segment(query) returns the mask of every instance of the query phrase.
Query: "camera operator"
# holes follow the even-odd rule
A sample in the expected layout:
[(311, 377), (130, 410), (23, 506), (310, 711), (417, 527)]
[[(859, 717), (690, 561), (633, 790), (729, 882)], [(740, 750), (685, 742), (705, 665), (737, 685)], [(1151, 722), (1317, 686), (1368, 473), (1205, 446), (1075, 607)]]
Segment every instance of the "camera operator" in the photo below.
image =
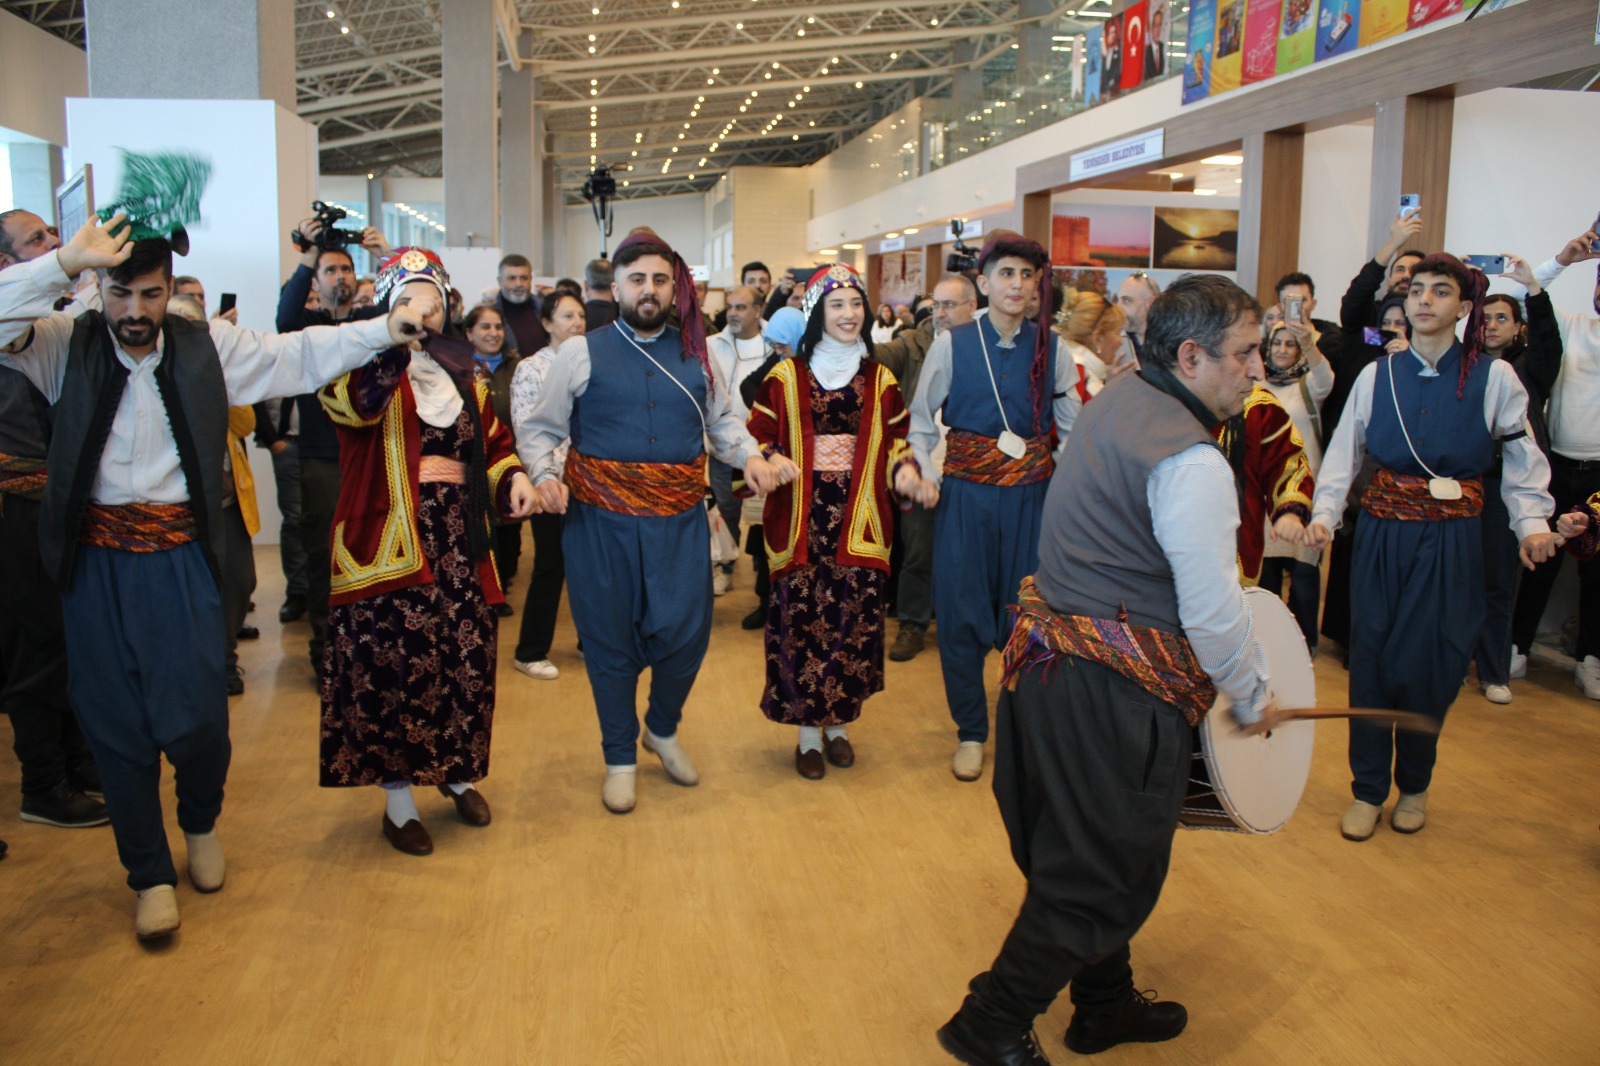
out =
[[(320, 679), (331, 573), (330, 542), (333, 514), (340, 487), (339, 448), (336, 432), (313, 392), (282, 400), (275, 413), (265, 405), (257, 405), (257, 443), (271, 452), (280, 500), (299, 498), (300, 547), (305, 561), (306, 600), (303, 606), (287, 596), (279, 617), (287, 623), (305, 612), (311, 627), (310, 658), (315, 676)], [(324, 234), (326, 213), (302, 221), (296, 229), (308, 245), (299, 265), (281, 289), (275, 324), (279, 333), (292, 333), (314, 325), (328, 325), (383, 317), (387, 312), (379, 306), (355, 307), (357, 284), (353, 258), (346, 247), (349, 231)], [(378, 259), (391, 250), (381, 231), (368, 226), (359, 233), (359, 245)], [(321, 305), (315, 310), (305, 306), (314, 287)]]

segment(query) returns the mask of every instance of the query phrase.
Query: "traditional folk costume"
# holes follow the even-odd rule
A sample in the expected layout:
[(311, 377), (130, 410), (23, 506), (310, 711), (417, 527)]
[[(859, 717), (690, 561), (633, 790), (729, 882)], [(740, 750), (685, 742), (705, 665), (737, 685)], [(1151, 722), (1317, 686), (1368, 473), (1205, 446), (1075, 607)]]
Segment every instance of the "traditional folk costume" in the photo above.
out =
[[(1322, 460), (1321, 406), (1336, 382), (1331, 360), (1323, 357), (1312, 367), (1303, 353), (1296, 364), (1288, 368), (1278, 368), (1268, 362), (1265, 381), (1261, 387), (1272, 394), (1288, 413), (1301, 439), (1311, 478), (1315, 479)], [(1318, 626), (1322, 579), (1320, 550), (1279, 539), (1272, 532), (1269, 520), (1265, 533), (1265, 546), (1259, 583), (1276, 593), (1280, 592), (1286, 574), (1289, 579), (1289, 605), (1300, 627), (1308, 648), (1314, 653), (1318, 642)], [(1303, 521), (1309, 521), (1309, 505), (1301, 516)]]
[[(330, 616), (322, 692), (321, 783), (324, 787), (382, 785), (391, 792), (383, 824), (386, 837), (402, 852), (426, 854), (432, 847), (404, 793), (413, 785), (437, 786), (456, 801), (458, 812), (472, 825), (488, 824), (489, 808), (470, 786), (488, 774), (494, 701), (497, 625), (494, 607), (505, 601), (494, 561), (490, 506), (506, 514), (511, 480), (520, 470), (509, 429), (497, 419), (487, 385), (474, 372), (470, 344), (431, 334), (422, 352), (399, 346), (321, 389), (320, 399), (340, 436), (341, 492), (333, 526)], [(401, 248), (385, 260), (377, 281), (380, 302), (408, 281), (431, 280), (447, 300), (448, 281), (438, 257), (425, 249)]]
[[(1351, 706), (1414, 711), (1441, 721), (1457, 696), (1486, 613), (1483, 543), (1484, 477), (1494, 470), (1497, 443), (1504, 457), (1500, 493), (1518, 540), (1547, 531), (1554, 504), (1547, 491), (1550, 466), (1526, 431), (1527, 394), (1509, 363), (1478, 358), (1471, 324), (1467, 347), (1457, 342), (1432, 366), (1413, 350), (1381, 359), (1360, 372), (1323, 462), (1313, 509), (1314, 520), (1337, 529), (1352, 482), (1369, 456), (1379, 467), (1365, 493), (1353, 547), (1349, 698)], [(1351, 720), (1349, 750), (1355, 800), (1382, 808), (1393, 782), (1404, 797), (1422, 797), (1428, 789), (1437, 754), (1438, 735)], [(1459, 483), (1459, 499), (1455, 495), (1446, 481)]]
[(1218, 425), (1215, 436), (1236, 472), (1239, 488), (1241, 522), (1238, 536), (1238, 565), (1242, 583), (1247, 586), (1259, 583), (1268, 527), (1284, 515), (1294, 514), (1309, 523), (1314, 483), (1302, 440), (1288, 413), (1271, 392), (1258, 385), (1247, 398), (1243, 414)]
[(223, 547), (222, 495), (229, 407), (309, 390), (363, 363), (391, 343), (386, 321), (278, 335), (257, 333), (216, 319), (201, 324), (168, 315), (152, 353), (138, 360), (120, 349), (102, 313), (50, 314), (51, 303), (68, 281), (54, 253), (0, 274), (0, 344), (33, 327), (33, 340), (11, 358), (53, 405), (54, 426), (40, 526), (43, 560), (62, 592), (73, 706), (99, 766), (106, 802), (130, 888), (148, 890), (178, 882), (162, 821), (159, 781), (162, 755), (175, 767), (179, 824), (190, 838), (190, 873), (195, 874), (195, 838), (209, 836), (220, 812), (231, 750), (224, 673), (225, 630), (218, 576)]
[(1220, 692), (1230, 697), (1239, 720), (1256, 721), (1268, 697), (1264, 658), (1255, 640), (1236, 568), (1237, 495), (1232, 470), (1212, 438), (1217, 420), (1169, 371), (1147, 358), (1139, 372), (1115, 378), (1084, 408), (1055, 469), (1045, 501), (1037, 573), (1023, 587), (1009, 644), (997, 717), (994, 789), (1027, 892), (1016, 922), (989, 971), (973, 979), (964, 1007), (939, 1034), (945, 1048), (973, 1055), (1026, 1047), (1030, 1027), (1069, 982), (1076, 1012), (1066, 1042), (1079, 1054), (1101, 1051), (1122, 1039), (1166, 1040), (1182, 1030), (1187, 1016), (1178, 1004), (1147, 1004), (1134, 993), (1128, 942), (1152, 912), (1166, 877), (1173, 838), (1191, 770), (1194, 728)]
[[(1003, 648), (1013, 624), (1009, 613), (1022, 579), (1036, 569), (1040, 516), (1058, 442), (1066, 438), (1088, 395), (1084, 377), (1052, 329), (1049, 285), (1044, 283), (1038, 322), (1024, 320), (1014, 334), (1002, 338), (988, 315), (937, 336), (929, 348), (911, 412), (909, 441), (917, 461), (930, 480), (940, 480), (930, 457), (940, 442), (937, 414), (948, 428), (940, 498), (935, 510), (934, 599), (942, 673), (949, 708), (961, 742), (982, 744), (990, 731), (983, 665), (989, 650)], [(1015, 458), (1000, 451), (1001, 438), (1021, 438), (1026, 450)], [(1023, 240), (1005, 232), (991, 237), (979, 261), (982, 269), (1002, 239)], [(1048, 255), (1033, 242), (1022, 242), (1035, 249), (1035, 265), (1048, 274)]]
[[(765, 631), (766, 683), (760, 709), (770, 721), (803, 727), (796, 758), (822, 749), (820, 730), (827, 728), (830, 755), (838, 766), (852, 763), (843, 727), (859, 717), (864, 699), (883, 688), (885, 597), (895, 522), (889, 491), (897, 463), (911, 460), (906, 442), (909, 415), (892, 372), (868, 358), (866, 341), (843, 344), (824, 333), (808, 353), (779, 363), (765, 379), (751, 408), (749, 429), (766, 453), (779, 452), (796, 461), (802, 475), (767, 497), (762, 524), (773, 582)], [(817, 272), (807, 287), (804, 311), (815, 328), (821, 320), (823, 298), (836, 289), (853, 288), (867, 300), (860, 278), (847, 265), (834, 264)]]
[[(639, 674), (651, 670), (649, 702), (645, 718), (649, 745), (675, 737), (685, 704), (708, 646), (712, 613), (709, 532), (704, 509), (706, 440), (717, 458), (739, 469), (759, 450), (734, 413), (727, 391), (714, 386), (691, 276), (681, 257), (669, 251), (675, 270), (676, 305), (683, 330), (667, 324), (646, 336), (621, 319), (565, 343), (557, 353), (531, 414), (516, 427), (519, 447), (536, 484), (559, 476), (558, 448), (571, 437), (563, 475), (571, 496), (562, 531), (567, 571), (584, 576), (567, 592), (599, 717), (604, 758), (611, 773), (631, 772), (636, 763), (639, 731), (636, 697)], [(638, 243), (666, 247), (644, 229), (621, 241), (614, 259)], [(672, 774), (681, 784), (695, 784), (692, 767)]]

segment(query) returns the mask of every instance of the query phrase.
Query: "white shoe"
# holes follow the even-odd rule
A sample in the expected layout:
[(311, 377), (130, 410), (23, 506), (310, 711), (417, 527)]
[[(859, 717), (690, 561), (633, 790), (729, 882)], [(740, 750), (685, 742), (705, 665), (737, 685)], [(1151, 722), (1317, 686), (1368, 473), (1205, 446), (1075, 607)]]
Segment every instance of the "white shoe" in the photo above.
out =
[(1510, 663), (1509, 679), (1521, 679), (1526, 676), (1528, 664), (1528, 655), (1519, 652), (1514, 645)]
[(218, 891), (223, 887), (225, 876), (225, 861), (217, 833), (214, 828), (211, 832), (203, 834), (185, 834), (188, 853), (187, 869), (192, 884), (197, 890), (207, 893)]
[(1401, 794), (1391, 814), (1391, 827), (1397, 832), (1408, 834), (1420, 831), (1425, 826), (1427, 791), (1417, 794)]
[(717, 598), (724, 595), (731, 589), (731, 574), (718, 567), (713, 567), (713, 593)]
[(1585, 657), (1576, 667), (1574, 676), (1576, 685), (1582, 689), (1586, 697), (1592, 700), (1600, 700), (1600, 658), (1590, 655)]
[(1382, 815), (1382, 806), (1355, 800), (1341, 819), (1341, 833), (1346, 839), (1354, 841), (1365, 841), (1372, 836)]
[(1483, 692), (1488, 702), (1503, 705), (1512, 703), (1512, 692), (1508, 685), (1496, 684), (1491, 684), (1483, 687)]
[(960, 742), (952, 761), (952, 772), (957, 779), (963, 781), (976, 781), (982, 776), (984, 762), (984, 745), (980, 742)]
[(143, 941), (158, 940), (174, 933), (181, 927), (174, 886), (168, 885), (158, 885), (138, 892), (135, 928), (137, 938)]
[(669, 777), (679, 785), (690, 787), (698, 784), (698, 774), (695, 766), (675, 736), (665, 738), (657, 737), (646, 728), (642, 737), (642, 746), (648, 751), (657, 755)]
[(519, 672), (531, 678), (542, 680), (553, 680), (559, 678), (559, 670), (553, 663), (546, 659), (529, 662), (514, 660), (514, 668)]
[(636, 804), (636, 773), (634, 768), (630, 767), (625, 770), (613, 770), (608, 768), (603, 784), (602, 801), (607, 810), (617, 814), (625, 814), (631, 812)]

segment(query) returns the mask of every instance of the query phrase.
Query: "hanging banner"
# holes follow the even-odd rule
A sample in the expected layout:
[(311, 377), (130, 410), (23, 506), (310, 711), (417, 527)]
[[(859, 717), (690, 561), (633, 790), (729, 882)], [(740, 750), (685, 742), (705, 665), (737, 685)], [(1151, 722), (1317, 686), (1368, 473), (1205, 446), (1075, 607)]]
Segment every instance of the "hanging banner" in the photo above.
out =
[(1241, 78), (1242, 84), (1251, 84), (1273, 77), (1276, 72), (1281, 0), (1248, 0), (1245, 18), (1245, 39)]
[(1461, 0), (1411, 0), (1408, 16), (1408, 28), (1414, 29), (1450, 15), (1459, 13), (1462, 9)]
[(1314, 60), (1318, 62), (1354, 51), (1360, 42), (1358, 29), (1360, 12), (1358, 0), (1320, 0)]
[(1140, 0), (1128, 7), (1120, 18), (1123, 24), (1122, 40), (1122, 57), (1120, 87), (1123, 92), (1137, 89), (1144, 81), (1144, 54), (1147, 29), (1148, 5), (1147, 0)]
[(1101, 102), (1102, 98), (1101, 87), (1104, 63), (1102, 27), (1096, 27), (1085, 33), (1086, 51), (1084, 96), (1087, 105), (1092, 106)]
[(1359, 47), (1365, 47), (1397, 35), (1407, 30), (1408, 9), (1411, 0), (1362, 0), (1359, 37)]
[(1210, 91), (1213, 96), (1239, 88), (1240, 82), (1246, 0), (1217, 0), (1216, 32), (1211, 68)]
[(1143, 51), (1143, 77), (1147, 82), (1166, 75), (1168, 71), (1168, 47), (1170, 40), (1173, 9), (1166, 0), (1152, 0)]
[(1210, 94), (1211, 54), (1215, 36), (1216, 0), (1190, 0), (1187, 40), (1188, 55), (1185, 61), (1183, 80), (1183, 103), (1188, 104), (1204, 99)]
[(1315, 0), (1284, 0), (1281, 15), (1276, 70), (1281, 75), (1310, 65), (1315, 44)]

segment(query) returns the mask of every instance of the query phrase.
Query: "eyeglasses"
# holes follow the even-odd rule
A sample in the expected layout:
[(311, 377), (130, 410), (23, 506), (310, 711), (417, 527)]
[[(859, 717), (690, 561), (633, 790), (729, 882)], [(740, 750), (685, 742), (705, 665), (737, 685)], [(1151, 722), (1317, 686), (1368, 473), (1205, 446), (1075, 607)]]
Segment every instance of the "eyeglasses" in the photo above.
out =
[(968, 305), (974, 301), (968, 300), (962, 300), (960, 301), (934, 301), (932, 305), (936, 311), (951, 312)]

